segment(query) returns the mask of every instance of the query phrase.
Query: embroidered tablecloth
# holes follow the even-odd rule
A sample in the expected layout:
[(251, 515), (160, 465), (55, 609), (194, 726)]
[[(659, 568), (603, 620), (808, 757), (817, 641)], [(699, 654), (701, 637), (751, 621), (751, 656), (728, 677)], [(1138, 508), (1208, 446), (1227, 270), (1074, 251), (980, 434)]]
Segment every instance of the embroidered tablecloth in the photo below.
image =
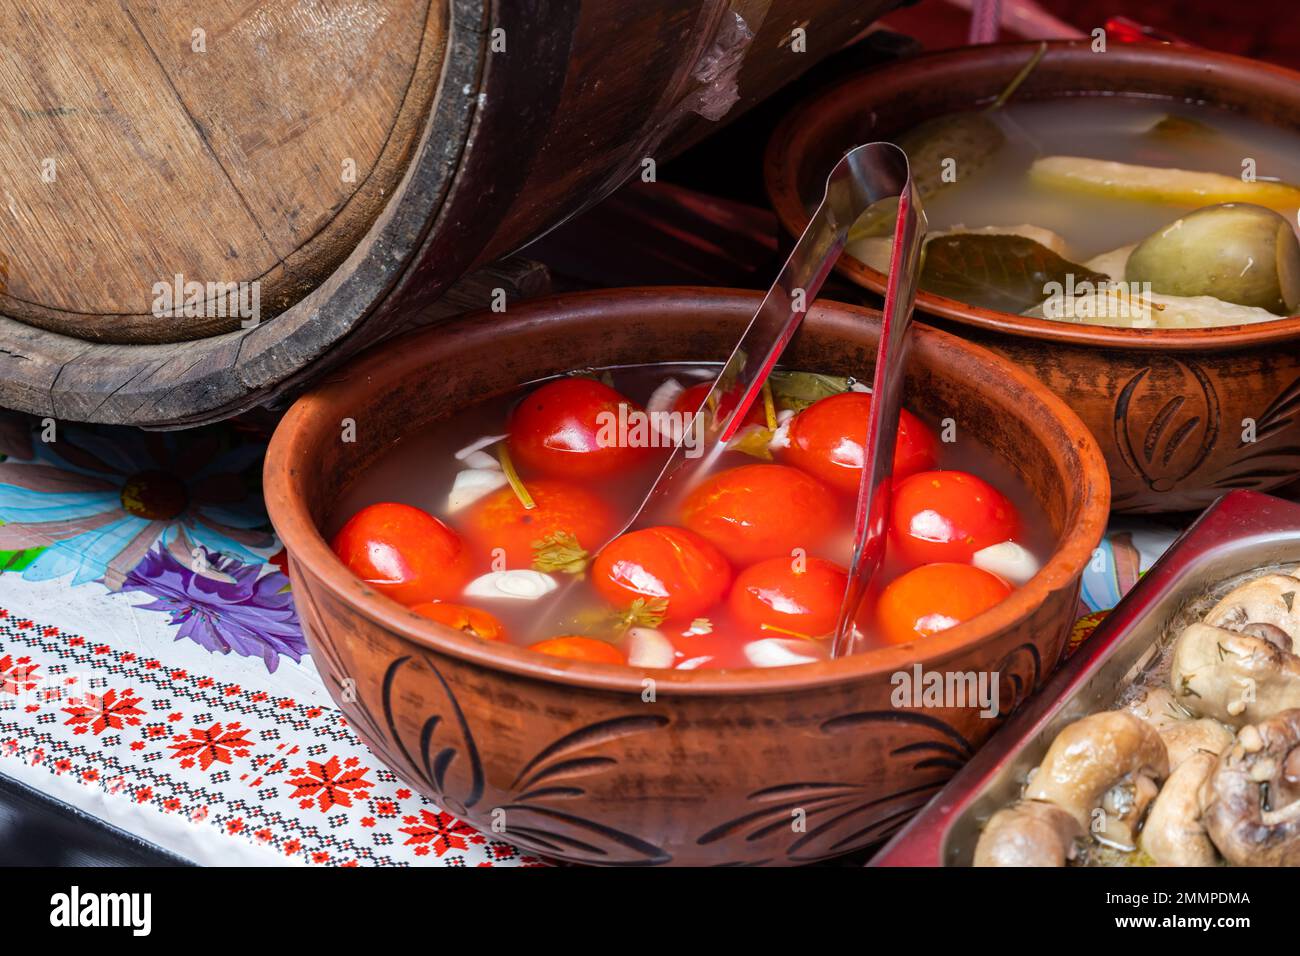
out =
[(0, 772), (196, 862), (207, 864), (272, 864), (500, 866), (542, 862), (507, 844), (488, 839), (424, 799), (376, 760), (333, 706), (307, 652), (289, 592), (283, 552), (269, 527), (259, 493), (265, 435), (244, 427), (227, 425), (163, 434), (6, 417), (0, 420), (0, 745)]
[[(259, 490), (265, 432), (239, 422), (174, 433), (154, 433), (0, 416), (0, 714), (0, 771), (195, 862), (210, 864), (446, 865), (457, 866), (537, 865), (542, 860), (478, 833), (420, 796), (378, 761), (354, 735), (326, 693), (303, 640), (284, 571), (284, 554), (267, 521)], [(1178, 534), (1176, 523), (1117, 521), (1085, 578), (1076, 645)]]

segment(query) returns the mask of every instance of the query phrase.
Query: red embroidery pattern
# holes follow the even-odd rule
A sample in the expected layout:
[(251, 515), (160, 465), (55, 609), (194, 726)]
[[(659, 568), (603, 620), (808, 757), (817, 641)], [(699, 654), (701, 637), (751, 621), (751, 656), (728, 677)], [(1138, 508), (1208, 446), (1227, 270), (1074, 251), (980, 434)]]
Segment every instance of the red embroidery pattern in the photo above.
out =
[(309, 761), (306, 769), (297, 768), (290, 772), (297, 775), (287, 782), (297, 787), (290, 797), (295, 798), (307, 797), (299, 805), (304, 809), (312, 808), (314, 796), (321, 812), (327, 812), (335, 806), (352, 807), (352, 798), (367, 799), (368, 793), (362, 788), (373, 787), (373, 782), (365, 779), (366, 768), (355, 769), (359, 763), (356, 757), (347, 759), (348, 770), (344, 771), (340, 768), (337, 757), (331, 757), (325, 764)]
[(10, 655), (0, 656), (0, 693), (18, 694), (22, 691), (30, 691), (35, 689), (37, 685), (35, 680), (37, 665), (31, 664), (29, 657), (21, 657), (16, 660)]
[(222, 723), (218, 722), (206, 729), (193, 728), (188, 736), (181, 735), (174, 737), (175, 743), (168, 745), (174, 751), (173, 758), (182, 758), (181, 767), (192, 767), (196, 759), (201, 770), (207, 770), (214, 761), (228, 764), (232, 763), (231, 756), (248, 757), (253, 744), (243, 738), (247, 731), (242, 728), (238, 722), (233, 722), (224, 730)]
[(408, 834), (407, 845), (418, 844), (414, 852), (418, 855), (427, 855), (431, 848), (440, 858), (451, 849), (466, 849), (470, 843), (486, 843), (486, 838), (471, 827), (445, 812), (432, 812), (422, 809), (418, 816), (406, 816), (403, 821), (409, 826), (400, 828), (400, 832)]
[(38, 624), (0, 607), (0, 758), (17, 760), (103, 791), (114, 800), (205, 828), (203, 841), (243, 841), (319, 865), (543, 865), (540, 859), (477, 832), (412, 791), (367, 751), (335, 708), (243, 687), (213, 674), (199, 674), (142, 653)]
[(138, 725), (144, 712), (134, 705), (141, 703), (141, 698), (133, 696), (131, 690), (124, 691), (119, 699), (117, 691), (110, 689), (101, 697), (89, 692), (80, 698), (69, 699), (70, 706), (63, 710), (72, 717), (64, 723), (77, 726), (73, 733), (84, 733), (88, 730), (97, 735), (108, 729), (122, 729), (124, 725)]

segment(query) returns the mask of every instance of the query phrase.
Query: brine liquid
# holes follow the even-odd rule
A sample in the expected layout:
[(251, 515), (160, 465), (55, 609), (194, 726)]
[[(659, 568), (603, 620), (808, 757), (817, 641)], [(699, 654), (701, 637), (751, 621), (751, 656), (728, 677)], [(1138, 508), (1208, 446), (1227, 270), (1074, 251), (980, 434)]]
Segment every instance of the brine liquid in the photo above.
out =
[[(389, 500), (419, 507), (457, 528), (457, 514), (448, 514), (446, 504), (457, 471), (465, 466), (454, 457), (457, 451), (487, 436), (504, 435), (511, 409), (543, 382), (539, 381), (468, 408), (402, 438), (370, 467), (365, 477), (343, 495), (325, 531), (329, 537), (349, 518), (365, 506)], [(985, 479), (1007, 496), (1020, 512), (1022, 529), (1019, 542), (1042, 561), (1053, 551), (1053, 537), (1043, 509), (1011, 470), (957, 430), (958, 441), (939, 445), (939, 468), (965, 470)], [(702, 668), (752, 667), (743, 648), (757, 637), (732, 622), (725, 597), (706, 614), (713, 630), (705, 634), (683, 634), (681, 625), (662, 628), (678, 651), (676, 663)], [(565, 595), (571, 576), (557, 573), (561, 589), (534, 601), (464, 599), (464, 603), (480, 607), (501, 620), (513, 642), (525, 645), (550, 637), (575, 632), (570, 624), (558, 619), (558, 595)], [(591, 371), (612, 376), (612, 387), (643, 408), (654, 390), (670, 376), (686, 387), (715, 379), (719, 366), (659, 364)], [(642, 469), (616, 478), (582, 484), (606, 499), (622, 522), (633, 514), (667, 458), (667, 448), (660, 455), (649, 455)], [(847, 567), (852, 543), (853, 503), (843, 496), (841, 532), (809, 554)], [(758, 463), (759, 458), (729, 450), (719, 457), (717, 470)], [(905, 570), (888, 554), (873, 587), (882, 587)], [(575, 584), (593, 611), (613, 609), (585, 583)], [(828, 657), (829, 641), (799, 641), (801, 653), (818, 658)], [(692, 473), (691, 486), (706, 476)], [(867, 648), (877, 644), (868, 633)], [(585, 547), (594, 548), (599, 544), (582, 542)]]
[[(1136, 242), (1205, 204), (1179, 206), (1036, 188), (1025, 175), (1034, 159), (1054, 155), (1076, 156), (1148, 166), (1168, 167), (1242, 177), (1244, 161), (1253, 159), (1256, 179), (1300, 183), (1300, 134), (1213, 107), (1148, 98), (1085, 96), (1034, 102), (1011, 102), (987, 115), (998, 123), (1008, 140), (986, 167), (929, 198), (925, 208), (931, 231), (1029, 224), (1052, 230), (1064, 238), (1076, 263)], [(1178, 116), (1212, 128), (1212, 135), (1151, 136), (1147, 133), (1160, 119)], [(1296, 228), (1295, 209), (1281, 212)]]

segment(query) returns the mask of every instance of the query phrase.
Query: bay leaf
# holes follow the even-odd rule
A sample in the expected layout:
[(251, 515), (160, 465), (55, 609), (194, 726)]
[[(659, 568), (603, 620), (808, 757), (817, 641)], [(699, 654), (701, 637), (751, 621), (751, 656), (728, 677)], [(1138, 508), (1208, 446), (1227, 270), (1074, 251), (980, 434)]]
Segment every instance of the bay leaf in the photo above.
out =
[(926, 245), (920, 283), (921, 289), (978, 307), (1018, 314), (1042, 302), (1048, 296), (1043, 287), (1052, 282), (1065, 284), (1068, 276), (1073, 275), (1075, 283), (1106, 281), (1107, 277), (1066, 259), (1034, 240), (1013, 235), (952, 234), (935, 238)]
[(728, 442), (727, 449), (731, 451), (737, 451), (765, 461), (772, 461), (774, 457), (769, 446), (773, 437), (773, 432), (765, 426), (756, 424), (745, 427)]
[(781, 409), (788, 409), (796, 412), (801, 411), (821, 399), (846, 392), (852, 387), (852, 381), (845, 377), (808, 372), (777, 370), (772, 373), (769, 380), (776, 406)]

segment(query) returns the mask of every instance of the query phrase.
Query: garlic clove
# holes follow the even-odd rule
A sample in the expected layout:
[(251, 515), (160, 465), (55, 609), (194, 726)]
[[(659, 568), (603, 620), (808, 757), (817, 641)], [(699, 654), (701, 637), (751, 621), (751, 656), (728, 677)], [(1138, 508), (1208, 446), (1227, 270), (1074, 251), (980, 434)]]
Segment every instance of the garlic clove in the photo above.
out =
[(694, 670), (713, 660), (712, 655), (705, 655), (688, 659), (681, 662), (675, 669), (680, 670)]
[(676, 655), (676, 651), (670, 640), (659, 630), (646, 627), (635, 627), (628, 630), (623, 642), (628, 664), (635, 667), (656, 668), (672, 668)]
[(456, 512), (468, 506), (484, 496), (507, 484), (507, 477), (499, 470), (471, 468), (457, 472), (454, 479), (452, 488), (448, 495), (447, 512)]
[(1007, 541), (981, 549), (974, 554), (971, 563), (976, 567), (997, 575), (1015, 586), (1022, 586), (1037, 574), (1040, 566), (1038, 560), (1026, 549), (1013, 541)]
[(656, 388), (647, 401), (646, 410), (651, 413), (672, 411), (678, 398), (685, 390), (684, 386), (675, 379), (670, 377)]
[(821, 658), (805, 654), (807, 644), (796, 639), (769, 638), (754, 641), (746, 645), (744, 651), (747, 659), (754, 667), (776, 667), (815, 662)]
[(485, 436), (457, 451), (454, 455), (455, 459), (459, 461), (464, 461), (473, 453), (484, 449), (498, 442), (507, 437), (505, 434)]
[(500, 463), (497, 458), (485, 451), (473, 451), (464, 459), (464, 463), (467, 468), (476, 469), (500, 470)]
[(471, 581), (464, 590), (464, 596), (481, 599), (536, 600), (557, 589), (558, 584), (551, 575), (532, 570), (517, 569), (513, 570), (490, 572)]
[(774, 431), (768, 445), (769, 450), (776, 451), (790, 447), (789, 430), (789, 417), (785, 421), (781, 422)]
[(658, 386), (647, 401), (646, 408), (649, 423), (653, 431), (662, 438), (673, 443), (679, 442), (685, 424), (678, 415), (673, 414), (676, 401), (685, 389), (675, 378), (669, 378)]

